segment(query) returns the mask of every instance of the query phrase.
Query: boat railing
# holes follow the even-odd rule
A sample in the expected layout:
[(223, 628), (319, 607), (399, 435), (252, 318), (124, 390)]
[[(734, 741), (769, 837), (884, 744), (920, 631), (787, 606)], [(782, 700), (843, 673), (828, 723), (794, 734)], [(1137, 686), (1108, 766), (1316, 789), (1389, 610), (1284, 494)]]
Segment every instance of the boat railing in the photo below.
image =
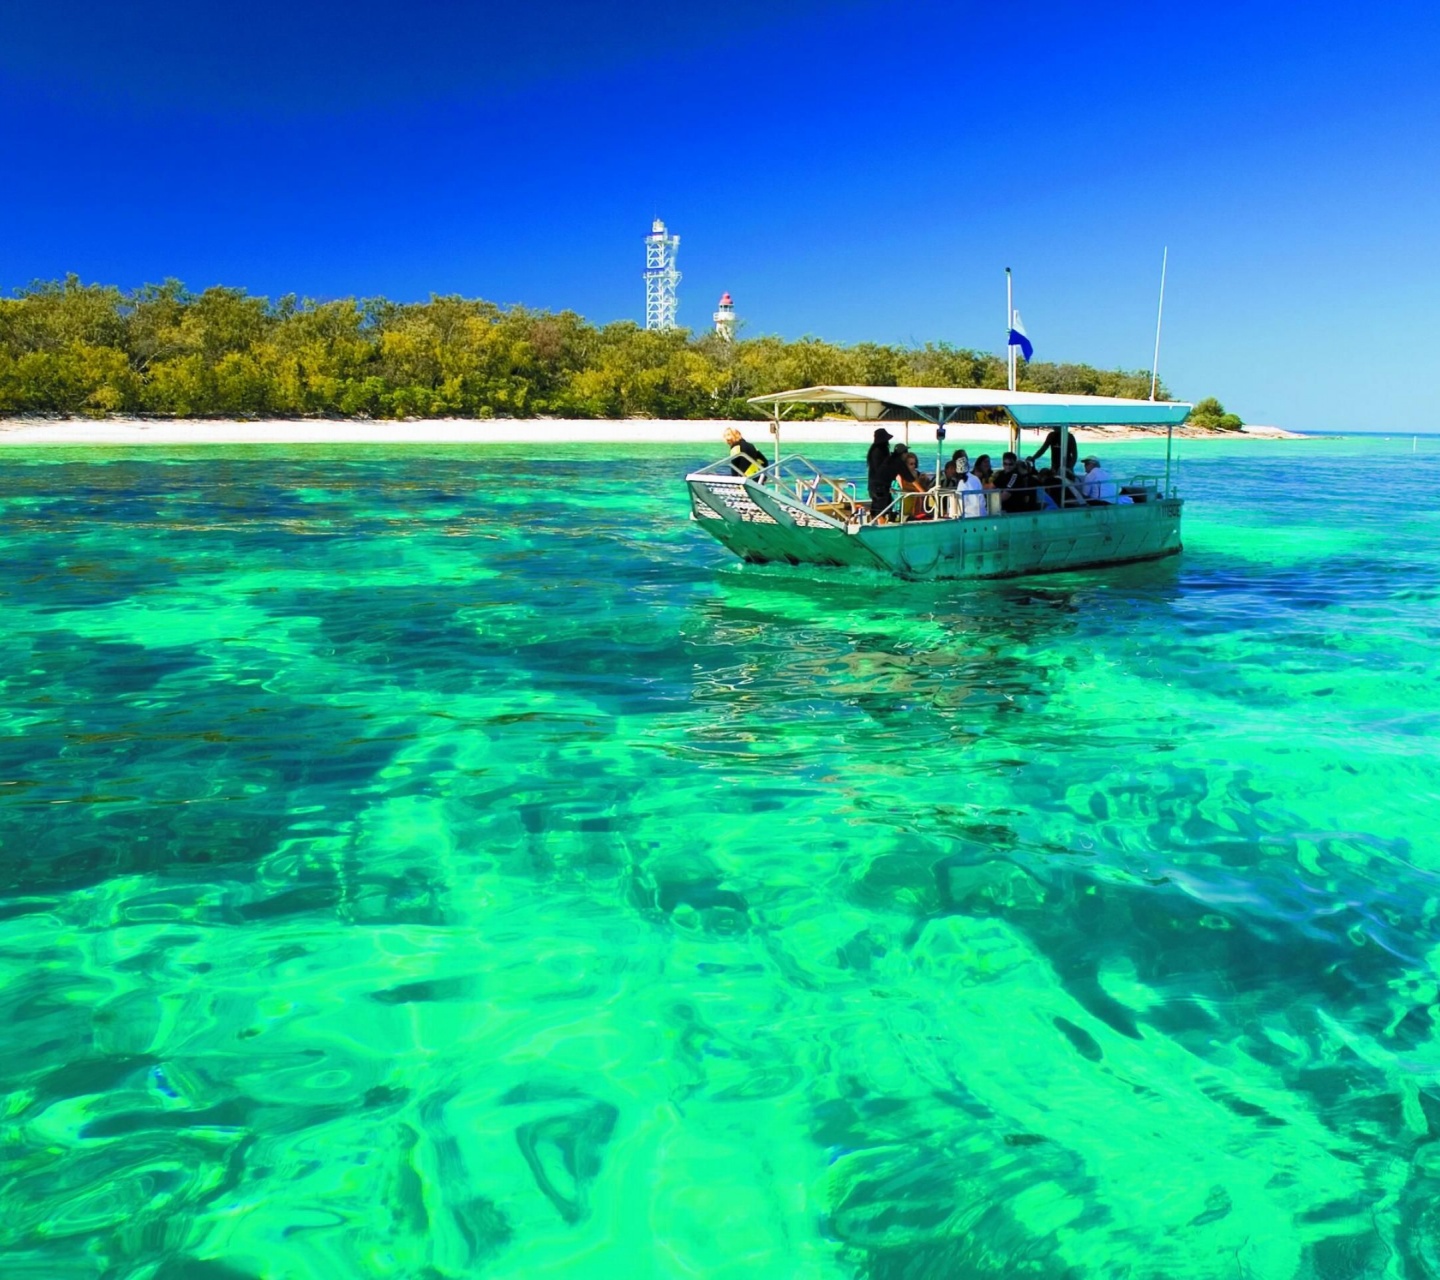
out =
[(858, 506), (855, 482), (827, 474), (801, 455), (787, 455), (764, 469), (762, 482), (769, 484), (808, 507), (823, 509), (839, 506), (851, 510)]
[(1120, 493), (1129, 495), (1144, 494), (1145, 500), (1154, 501), (1164, 496), (1163, 474), (1134, 473), (1127, 482), (1120, 485)]
[[(857, 498), (857, 482), (827, 474), (800, 454), (784, 456), (748, 477), (735, 472), (729, 455), (691, 474), (696, 477), (710, 476), (762, 484), (787, 499), (848, 523), (866, 524), (996, 517), (1008, 514), (1002, 511), (1000, 490), (967, 491), (935, 486), (923, 491), (903, 490), (878, 515), (871, 517), (868, 503)], [(1117, 498), (1124, 497), (1131, 503), (1154, 502), (1164, 496), (1161, 475), (1137, 473), (1124, 483), (1116, 482)], [(1059, 507), (1042, 507), (1032, 514), (1042, 514), (1089, 505), (1073, 498)], [(1071, 482), (1072, 493), (1079, 494), (1080, 478)]]
[(857, 499), (856, 482), (828, 474), (802, 456), (797, 454), (783, 457), (747, 477), (734, 472), (730, 457), (723, 458), (691, 474), (696, 478), (708, 476), (762, 484), (786, 498), (826, 514), (848, 520), (855, 519), (862, 505)]
[(731, 457), (727, 455), (691, 473), (691, 477), (711, 476), (734, 479), (738, 481), (745, 478), (734, 471)]
[[(863, 522), (905, 523), (916, 520), (944, 520), (995, 517), (1011, 514), (1002, 510), (1000, 489), (958, 490), (939, 485), (923, 491), (903, 491), (872, 521), (867, 512)], [(1111, 505), (1127, 505), (1158, 501), (1163, 496), (1161, 476), (1137, 473), (1124, 483), (1116, 483), (1116, 499)], [(1028, 514), (1047, 514), (1054, 511), (1073, 510), (1091, 504), (1073, 497), (1062, 506), (1038, 508)], [(1072, 493), (1079, 494), (1079, 480), (1071, 482)]]

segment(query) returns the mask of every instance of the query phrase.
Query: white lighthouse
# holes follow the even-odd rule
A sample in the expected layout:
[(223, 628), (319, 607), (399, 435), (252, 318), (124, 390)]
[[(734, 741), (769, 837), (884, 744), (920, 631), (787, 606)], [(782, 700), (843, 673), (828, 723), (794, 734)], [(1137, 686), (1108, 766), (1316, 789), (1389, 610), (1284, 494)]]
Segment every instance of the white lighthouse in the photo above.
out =
[(724, 292), (720, 298), (717, 309), (713, 314), (713, 319), (715, 332), (726, 342), (734, 341), (736, 322), (736, 318), (733, 301), (729, 292)]

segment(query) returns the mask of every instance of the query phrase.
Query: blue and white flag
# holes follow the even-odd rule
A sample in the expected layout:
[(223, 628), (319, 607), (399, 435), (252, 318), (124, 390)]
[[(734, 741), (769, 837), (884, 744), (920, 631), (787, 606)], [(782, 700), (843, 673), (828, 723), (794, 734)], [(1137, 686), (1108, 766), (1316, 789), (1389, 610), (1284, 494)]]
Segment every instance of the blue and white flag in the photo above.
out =
[(1013, 314), (1013, 323), (1009, 333), (1009, 346), (1019, 346), (1023, 357), (1027, 363), (1031, 361), (1033, 354), (1033, 346), (1025, 331), (1019, 314), (1017, 310)]

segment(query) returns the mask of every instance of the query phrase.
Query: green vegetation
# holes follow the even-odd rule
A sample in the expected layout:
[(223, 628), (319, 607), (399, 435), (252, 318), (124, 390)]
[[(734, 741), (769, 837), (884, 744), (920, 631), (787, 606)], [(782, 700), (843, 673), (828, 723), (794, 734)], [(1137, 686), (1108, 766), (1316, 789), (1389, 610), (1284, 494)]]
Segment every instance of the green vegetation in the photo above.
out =
[(1219, 400), (1213, 397), (1208, 397), (1196, 403), (1187, 419), (1187, 425), (1213, 430), (1239, 430), (1243, 425), (1242, 418), (1232, 413), (1227, 413)]
[[(446, 295), (409, 305), (382, 299), (315, 301), (288, 295), (275, 302), (222, 286), (191, 294), (176, 280), (127, 292), (70, 277), (63, 282), (39, 282), (0, 303), (0, 413), (88, 415), (119, 413), (194, 417), (421, 416), (745, 417), (750, 395), (820, 383), (1003, 387), (1005, 364), (999, 356), (933, 343), (917, 348), (758, 337), (727, 344), (712, 334), (646, 332), (630, 321), (595, 327), (573, 312), (546, 313)], [(1021, 367), (1021, 388), (1028, 390), (1143, 397), (1149, 394), (1148, 373), (1098, 370), (1084, 365), (1038, 363)]]

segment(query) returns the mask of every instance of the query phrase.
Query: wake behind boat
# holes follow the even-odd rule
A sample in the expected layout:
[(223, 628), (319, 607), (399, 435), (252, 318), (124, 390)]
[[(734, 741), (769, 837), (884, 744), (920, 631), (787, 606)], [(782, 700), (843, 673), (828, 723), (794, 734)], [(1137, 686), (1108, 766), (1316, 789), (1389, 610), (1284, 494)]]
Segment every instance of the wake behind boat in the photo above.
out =
[[(747, 562), (858, 566), (884, 569), (908, 579), (999, 578), (1112, 565), (1159, 558), (1179, 553), (1182, 503), (1170, 480), (1171, 439), (1192, 406), (1183, 403), (980, 389), (821, 386), (754, 397), (749, 402), (770, 410), (777, 460), (749, 475), (738, 474), (729, 457), (686, 476), (693, 517), (702, 528)], [(978, 500), (939, 485), (947, 425), (1008, 422), (1012, 452), (1018, 452), (1021, 430), (1045, 431), (1057, 464), (1071, 456), (1070, 434), (1074, 427), (1104, 425), (1167, 427), (1166, 475), (1134, 477), (1108, 501), (1088, 503), (1061, 476), (1056, 509), (1005, 513), (992, 490)], [(800, 455), (780, 456), (780, 429), (785, 409), (813, 404), (842, 408), (863, 424), (905, 423), (930, 423), (936, 430), (936, 482), (922, 492), (903, 493), (877, 511), (858, 497), (854, 482), (828, 476)]]

